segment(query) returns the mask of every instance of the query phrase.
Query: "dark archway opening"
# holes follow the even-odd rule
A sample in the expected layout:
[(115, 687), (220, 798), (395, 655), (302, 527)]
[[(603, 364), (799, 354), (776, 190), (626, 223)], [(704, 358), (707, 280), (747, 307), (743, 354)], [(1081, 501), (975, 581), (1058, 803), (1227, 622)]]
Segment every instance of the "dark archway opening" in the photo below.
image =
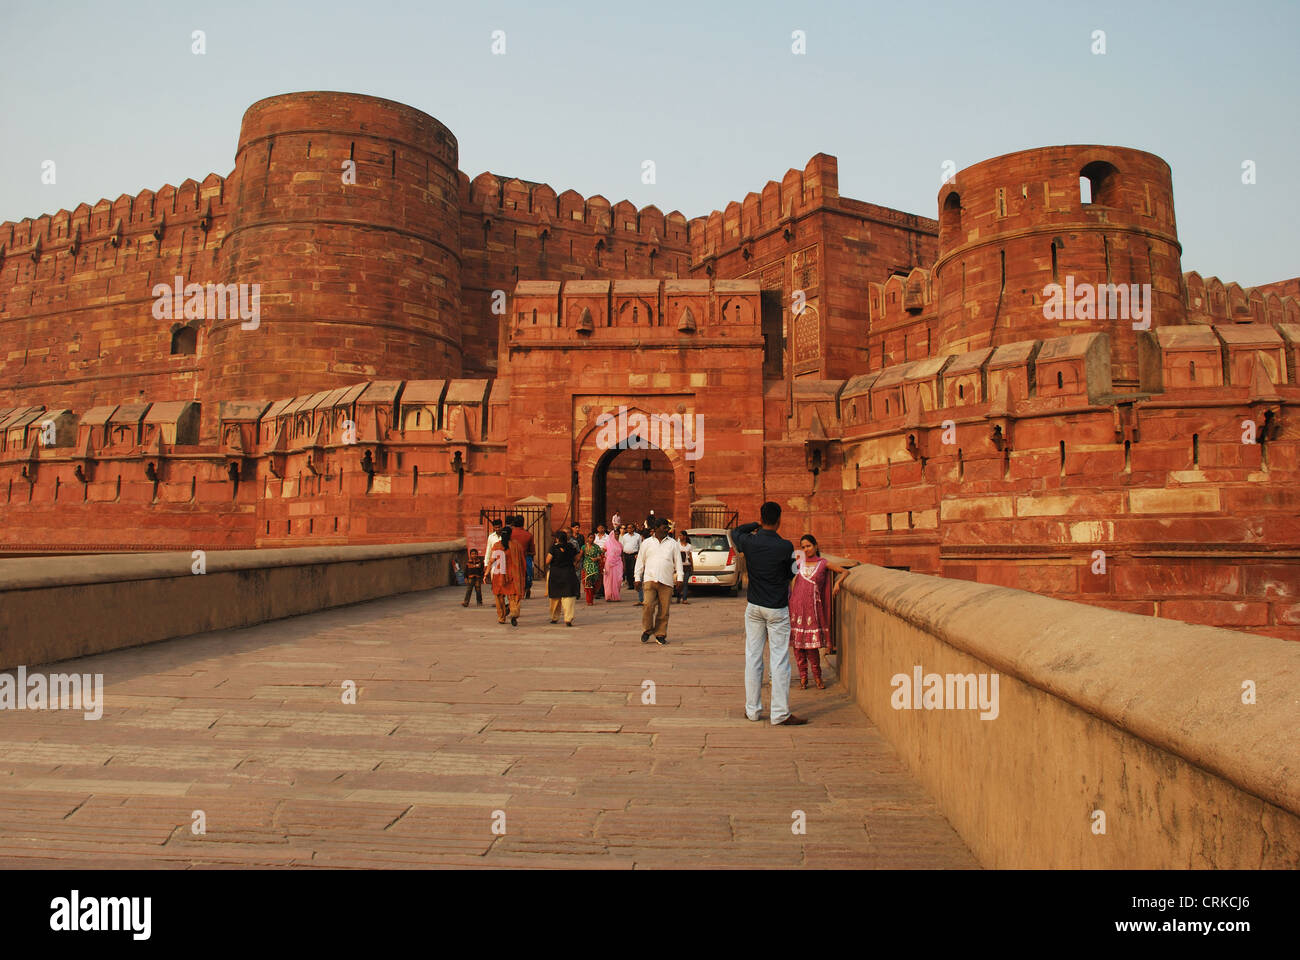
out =
[(671, 517), (675, 499), (675, 476), (672, 463), (662, 450), (652, 447), (647, 449), (611, 449), (602, 456), (595, 469), (593, 480), (593, 506), (592, 527), (601, 523), (610, 525), (612, 513), (618, 512), (623, 522), (641, 523), (653, 511), (656, 517)]
[(955, 191), (951, 191), (946, 197), (941, 207), (939, 220), (940, 226), (940, 245), (946, 248), (958, 245), (962, 242), (961, 205), (960, 195)]
[(1119, 177), (1117, 169), (1112, 165), (1104, 161), (1095, 161), (1085, 166), (1080, 172), (1080, 198), (1083, 205), (1094, 205), (1106, 207), (1118, 207), (1120, 203)]
[(760, 292), (761, 322), (761, 331), (764, 341), (764, 358), (763, 375), (765, 379), (780, 379), (784, 377), (785, 337), (783, 328), (784, 316), (784, 306), (781, 290), (765, 290)]
[(170, 351), (170, 355), (194, 355), (197, 351), (197, 329), (187, 325), (174, 330), (172, 334)]

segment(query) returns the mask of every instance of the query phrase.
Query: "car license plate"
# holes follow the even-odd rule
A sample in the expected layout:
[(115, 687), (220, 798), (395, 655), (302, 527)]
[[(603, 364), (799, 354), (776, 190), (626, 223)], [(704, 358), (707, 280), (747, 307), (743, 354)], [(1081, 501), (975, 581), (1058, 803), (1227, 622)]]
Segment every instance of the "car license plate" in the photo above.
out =
[(701, 575), (696, 576), (691, 576), (690, 583), (707, 584), (715, 584), (719, 582), (717, 576)]

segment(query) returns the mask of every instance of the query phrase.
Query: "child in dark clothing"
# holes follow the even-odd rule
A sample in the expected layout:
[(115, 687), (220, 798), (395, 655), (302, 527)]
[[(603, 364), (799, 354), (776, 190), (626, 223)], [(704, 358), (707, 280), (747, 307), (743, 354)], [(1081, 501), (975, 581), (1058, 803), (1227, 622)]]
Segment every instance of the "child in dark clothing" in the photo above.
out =
[(475, 594), (479, 606), (483, 605), (481, 591), (484, 575), (484, 561), (476, 548), (470, 548), (465, 574), (467, 588), (462, 606), (468, 607), (471, 591)]

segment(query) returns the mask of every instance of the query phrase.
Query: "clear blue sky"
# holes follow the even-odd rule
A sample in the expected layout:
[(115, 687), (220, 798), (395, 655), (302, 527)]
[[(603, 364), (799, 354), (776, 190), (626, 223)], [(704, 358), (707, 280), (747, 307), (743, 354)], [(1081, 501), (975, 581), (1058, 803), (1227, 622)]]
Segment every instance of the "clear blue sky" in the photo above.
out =
[[(445, 122), (459, 139), (461, 168), (472, 176), (485, 170), (694, 216), (720, 208), (822, 151), (839, 156), (842, 194), (934, 217), (942, 162), (951, 159), (958, 168), (1017, 149), (1064, 143), (1109, 143), (1150, 150), (1172, 165), (1184, 268), (1250, 285), (1300, 275), (1300, 108), (1300, 2), (1002, 2), (976, 3), (614, 2), (594, 3), (294, 2), (0, 2), (0, 220), (14, 220), (231, 169), (242, 111), (257, 98), (290, 91), (331, 88), (388, 97), (420, 108)], [(40, 183), (41, 162), (56, 160), (57, 184)], [(206, 30), (207, 54), (191, 54), (191, 32)], [(791, 53), (791, 32), (806, 30), (807, 55)], [(493, 30), (506, 31), (506, 56), (490, 53)], [(1241, 184), (1241, 163), (1257, 162), (1257, 184)], [(1106, 31), (1107, 54), (1090, 53), (1094, 29)], [(641, 184), (641, 163), (655, 160), (657, 183)]]

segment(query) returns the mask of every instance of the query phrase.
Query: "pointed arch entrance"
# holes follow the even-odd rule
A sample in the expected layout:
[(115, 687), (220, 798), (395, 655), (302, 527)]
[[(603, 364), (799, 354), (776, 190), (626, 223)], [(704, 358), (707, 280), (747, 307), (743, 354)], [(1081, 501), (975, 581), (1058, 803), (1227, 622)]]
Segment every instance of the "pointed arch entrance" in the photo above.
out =
[(645, 449), (612, 449), (605, 452), (596, 464), (592, 482), (592, 524), (601, 523), (609, 524), (611, 516), (617, 512), (625, 522), (641, 522), (652, 512), (659, 517), (673, 517), (675, 505), (675, 480), (673, 464), (665, 453), (656, 446)]
[[(585, 425), (580, 425), (574, 437), (574, 498), (572, 514), (580, 524), (589, 528), (599, 523), (609, 524), (612, 513), (617, 512), (628, 522), (645, 520), (650, 510), (679, 522), (688, 522), (695, 462), (674, 444), (659, 446), (650, 442), (655, 432), (646, 432), (650, 415), (636, 404), (616, 401), (601, 408), (587, 409)], [(617, 428), (610, 430), (616, 416)]]

